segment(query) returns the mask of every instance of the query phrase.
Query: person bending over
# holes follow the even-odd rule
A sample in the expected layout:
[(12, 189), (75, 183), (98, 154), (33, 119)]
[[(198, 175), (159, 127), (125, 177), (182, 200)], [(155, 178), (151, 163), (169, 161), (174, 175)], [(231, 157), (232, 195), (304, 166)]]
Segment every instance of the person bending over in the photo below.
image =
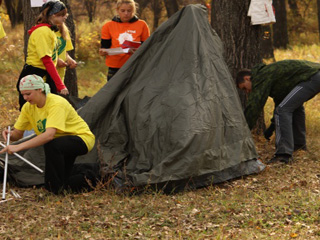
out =
[[(16, 145), (9, 145), (0, 151), (0, 153), (8, 152), (10, 154), (43, 145), (45, 154), (45, 188), (50, 191), (56, 194), (60, 193), (64, 190), (69, 189), (74, 190), (69, 180), (76, 157), (87, 153), (93, 148), (95, 141), (95, 137), (84, 120), (79, 116), (73, 107), (69, 104), (67, 100), (60, 96), (55, 94), (51, 94), (49, 86), (40, 76), (34, 75), (28, 75), (20, 80), (19, 88), (23, 97), (26, 101), (22, 108), (17, 121), (14, 125), (14, 130), (10, 132), (10, 139), (14, 141), (21, 139), (25, 130), (34, 129), (37, 136), (31, 139)], [(6, 128), (2, 133), (5, 140), (7, 139), (8, 131)], [(76, 186), (76, 191), (80, 186)]]
[(280, 162), (285, 163), (289, 163), (292, 159), (293, 151), (299, 149), (306, 149), (306, 135), (304, 103), (320, 92), (320, 64), (302, 60), (283, 60), (268, 65), (264, 64), (259, 64), (250, 69), (243, 69), (238, 72), (236, 79), (237, 87), (249, 93), (246, 109), (244, 113), (250, 130), (253, 128), (269, 96), (273, 99), (275, 104), (274, 115), (274, 120), (276, 137), (275, 139), (276, 151), (274, 156), (268, 163)]

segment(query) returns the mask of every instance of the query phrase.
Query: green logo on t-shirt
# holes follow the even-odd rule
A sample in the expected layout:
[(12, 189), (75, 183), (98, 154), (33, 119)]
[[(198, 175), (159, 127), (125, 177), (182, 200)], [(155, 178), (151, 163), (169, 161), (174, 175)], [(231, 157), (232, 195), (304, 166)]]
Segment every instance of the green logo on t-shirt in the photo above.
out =
[(57, 47), (58, 51), (58, 55), (59, 55), (65, 50), (66, 46), (66, 40), (65, 40), (61, 37), (57, 37), (58, 43), (58, 49)]
[(57, 51), (58, 45), (56, 45), (53, 51), (52, 58), (52, 59), (54, 62), (57, 57)]
[(42, 120), (37, 121), (37, 127), (39, 132), (44, 133), (46, 129), (46, 119)]

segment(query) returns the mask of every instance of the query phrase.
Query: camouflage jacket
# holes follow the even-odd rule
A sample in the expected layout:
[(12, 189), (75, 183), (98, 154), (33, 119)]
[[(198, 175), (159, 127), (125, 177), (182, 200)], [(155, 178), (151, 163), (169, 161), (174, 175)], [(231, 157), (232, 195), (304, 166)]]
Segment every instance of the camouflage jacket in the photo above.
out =
[(249, 128), (253, 128), (269, 96), (273, 98), (276, 107), (285, 98), (296, 85), (303, 81), (308, 81), (310, 77), (320, 70), (320, 64), (312, 62), (300, 60), (284, 60), (267, 65), (263, 64), (259, 64), (252, 68), (252, 74), (251, 78), (252, 84), (252, 90), (249, 95), (245, 111), (245, 115)]

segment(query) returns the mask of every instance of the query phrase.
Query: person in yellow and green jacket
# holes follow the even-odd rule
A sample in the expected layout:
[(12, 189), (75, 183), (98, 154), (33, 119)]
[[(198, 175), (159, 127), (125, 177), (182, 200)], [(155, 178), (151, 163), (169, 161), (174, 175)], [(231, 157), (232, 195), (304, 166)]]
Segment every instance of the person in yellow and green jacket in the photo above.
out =
[(43, 4), (40, 10), (40, 13), (36, 20), (36, 25), (27, 31), (30, 36), (28, 42), (26, 62), (21, 72), (16, 86), (19, 93), (19, 99), (20, 111), (25, 102), (25, 101), (19, 90), (20, 80), (27, 75), (34, 74), (41, 76), (50, 87), (52, 93), (64, 95), (68, 95), (69, 91), (61, 79), (57, 71), (56, 67), (58, 59), (58, 41), (55, 32), (59, 31), (57, 26), (64, 23), (68, 16), (66, 5), (62, 2), (57, 0), (55, 1), (49, 1)]
[(57, 36), (58, 42), (58, 55), (57, 70), (60, 77), (62, 81), (64, 81), (66, 69), (66, 67), (68, 67), (72, 69), (77, 67), (77, 63), (73, 58), (72, 59), (68, 53), (68, 51), (74, 50), (69, 31), (64, 22), (61, 24), (57, 25), (59, 29), (59, 31), (55, 32)]

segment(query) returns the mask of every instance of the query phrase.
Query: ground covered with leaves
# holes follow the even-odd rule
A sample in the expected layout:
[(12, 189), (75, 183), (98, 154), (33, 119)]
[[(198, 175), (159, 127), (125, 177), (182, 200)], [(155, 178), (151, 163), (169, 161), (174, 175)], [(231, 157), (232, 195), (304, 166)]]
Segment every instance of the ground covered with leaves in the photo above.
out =
[[(316, 97), (306, 105), (308, 137), (308, 151), (300, 151), (295, 153), (293, 163), (288, 165), (268, 166), (262, 173), (249, 176), (201, 189), (169, 195), (147, 190), (140, 194), (119, 194), (111, 188), (98, 187), (95, 191), (81, 194), (68, 194), (64, 196), (56, 196), (41, 188), (18, 188), (11, 185), (7, 186), (7, 197), (8, 201), (0, 204), (0, 239), (90, 239), (94, 240), (103, 239), (280, 239), (320, 239), (320, 191), (319, 142), (318, 137), (320, 133), (319, 120), (319, 110), (320, 99)], [(7, 83), (1, 86), (2, 93), (0, 100), (1, 105), (0, 124), (1, 129), (8, 125), (12, 125), (18, 115), (17, 100), (15, 93), (15, 82), (5, 74), (0, 78)], [(269, 142), (259, 135), (253, 135), (261, 161), (265, 162), (272, 157), (274, 150), (274, 135)], [(265, 109), (266, 115), (272, 111), (272, 104), (268, 103)], [(20, 194), (21, 198), (16, 198), (10, 193), (11, 189)], [(87, 82), (80, 82), (80, 85), (86, 86)], [(82, 76), (80, 68), (77, 73)]]
[[(260, 174), (246, 177), (201, 189), (169, 195), (147, 190), (141, 194), (117, 194), (113, 189), (97, 188), (95, 191), (81, 194), (68, 194), (64, 196), (56, 196), (40, 188), (17, 188), (13, 186), (7, 186), (20, 194), (21, 199), (15, 198), (8, 192), (7, 199), (13, 199), (0, 204), (0, 239), (7, 239), (294, 239), (320, 239), (320, 233), (320, 189), (319, 184), (320, 176), (319, 161), (313, 157), (311, 153), (301, 151), (295, 154), (295, 160), (291, 165), (269, 166)], [(262, 144), (260, 154), (266, 157), (270, 155), (265, 152), (273, 151), (272, 146)]]
[[(220, 239), (320, 239), (320, 160), (319, 142), (320, 130), (319, 121), (320, 97), (316, 98), (306, 104), (308, 151), (299, 151), (294, 154), (294, 160), (292, 164), (276, 166), (269, 166), (260, 174), (248, 176), (205, 188), (168, 195), (146, 189), (143, 193), (120, 194), (111, 188), (97, 187), (95, 191), (79, 194), (68, 194), (64, 196), (53, 195), (41, 188), (20, 188), (7, 184), (7, 201), (0, 204), (0, 239), (78, 239), (102, 240), (107, 239)], [(16, 83), (23, 64), (22, 44), (18, 41), (15, 45), (8, 42), (0, 43), (0, 129), (13, 124), (19, 114), (17, 100)], [(105, 83), (105, 63), (97, 56), (97, 60), (80, 64), (77, 70), (80, 97), (91, 96)], [(277, 52), (277, 59), (294, 58), (318, 61), (319, 46), (315, 45), (308, 47), (296, 47), (293, 51)], [(260, 135), (253, 134), (261, 161), (265, 162), (274, 155), (274, 135), (269, 142)], [(270, 101), (265, 108), (268, 122), (273, 109)], [(15, 190), (22, 198), (15, 198), (9, 190)], [(10, 39), (19, 39), (11, 35)]]

